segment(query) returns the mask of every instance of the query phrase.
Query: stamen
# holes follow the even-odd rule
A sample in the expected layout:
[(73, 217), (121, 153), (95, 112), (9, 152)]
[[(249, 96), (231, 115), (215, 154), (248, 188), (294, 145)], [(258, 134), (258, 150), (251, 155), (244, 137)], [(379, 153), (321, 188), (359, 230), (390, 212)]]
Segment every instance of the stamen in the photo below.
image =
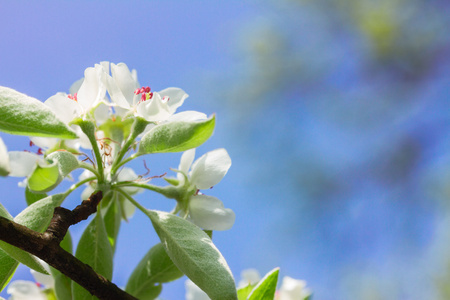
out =
[(42, 155), (45, 153), (43, 153), (41, 148), (39, 148), (37, 152), (38, 155)]
[(29, 145), (31, 148), (34, 144), (35, 145), (30, 139)]
[(69, 93), (68, 98), (77, 102), (77, 93), (76, 92), (73, 96), (70, 94)]

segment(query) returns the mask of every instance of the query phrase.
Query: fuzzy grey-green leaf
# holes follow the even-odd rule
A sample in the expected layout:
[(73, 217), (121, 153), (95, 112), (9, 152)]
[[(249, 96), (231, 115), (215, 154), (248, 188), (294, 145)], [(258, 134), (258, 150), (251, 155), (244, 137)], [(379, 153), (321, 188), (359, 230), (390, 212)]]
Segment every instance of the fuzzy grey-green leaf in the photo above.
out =
[[(58, 194), (49, 196), (36, 202), (29, 206), (15, 217), (14, 221), (33, 230), (41, 232), (47, 227), (50, 222), (55, 207), (60, 206), (65, 198), (65, 194)], [(3, 289), (9, 281), (11, 277), (14, 273), (18, 265), (18, 263), (8, 255), (4, 251), (0, 249), (0, 289)], [(10, 218), (11, 217), (2, 206), (0, 210), (2, 209), (6, 212), (5, 217)]]
[(156, 126), (143, 136), (139, 146), (138, 155), (154, 153), (180, 152), (197, 147), (204, 143), (213, 133), (215, 125), (215, 116), (213, 116), (206, 120), (191, 122), (170, 122)]
[(127, 292), (139, 299), (154, 299), (158, 294), (155, 293), (160, 289), (158, 284), (172, 281), (181, 277), (184, 275), (174, 264), (167, 254), (162, 244), (158, 243), (150, 249), (147, 253), (141, 260), (130, 276), (125, 289)]
[(57, 162), (42, 166), (39, 163), (28, 178), (27, 185), (31, 191), (44, 193), (52, 190), (61, 182), (63, 177), (60, 174)]
[(236, 288), (232, 274), (224, 258), (216, 247), (206, 233), (202, 231), (199, 227), (184, 219), (169, 213), (151, 210), (145, 212), (150, 218), (155, 229), (167, 253), (176, 266), (185, 274), (213, 300), (237, 300)]
[(66, 196), (66, 195), (62, 193), (49, 196), (38, 201), (34, 203), (26, 208), (14, 218), (14, 221), (31, 229), (40, 232), (42, 232), (49, 224), (53, 215), (54, 208), (61, 205)]
[(49, 137), (68, 139), (73, 139), (78, 137), (64, 122), (59, 119), (51, 109), (37, 99), (33, 98), (9, 88), (0, 86), (0, 130), (11, 134), (32, 136)]
[[(29, 267), (37, 271), (42, 273), (47, 274), (46, 270), (43, 267), (39, 261), (33, 256), (27, 252), (22, 250), (7, 243), (3, 241), (0, 241), (0, 248), (10, 256), (19, 262), (24, 264)], [(8, 213), (6, 209), (0, 204), (0, 216), (1, 216), (7, 219), (12, 220), (12, 216)]]
[(71, 172), (79, 167), (79, 162), (76, 156), (69, 152), (65, 151), (55, 151), (47, 156), (47, 159), (57, 163), (60, 175), (63, 177), (65, 177)]

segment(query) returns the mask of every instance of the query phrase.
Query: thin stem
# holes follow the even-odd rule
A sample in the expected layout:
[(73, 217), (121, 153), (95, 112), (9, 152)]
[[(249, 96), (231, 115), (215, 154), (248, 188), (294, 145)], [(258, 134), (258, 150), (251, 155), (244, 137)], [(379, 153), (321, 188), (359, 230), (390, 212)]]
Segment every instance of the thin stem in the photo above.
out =
[(92, 122), (88, 121), (82, 121), (77, 125), (79, 125), (83, 132), (85, 133), (89, 140), (92, 146), (95, 155), (97, 166), (99, 176), (98, 177), (99, 183), (103, 183), (104, 181), (104, 173), (103, 162), (97, 142), (95, 135), (95, 126)]
[(74, 190), (86, 183), (97, 179), (97, 177), (93, 176), (88, 178), (87, 178), (77, 183), (72, 185), (65, 193), (65, 197), (69, 196)]
[(100, 177), (99, 173), (96, 169), (92, 167), (88, 164), (84, 163), (81, 163), (80, 165), (80, 169), (81, 168), (88, 170), (98, 177)]
[(128, 151), (129, 147), (131, 146), (134, 141), (134, 137), (133, 139), (131, 135), (130, 136), (127, 140), (123, 146), (120, 150), (115, 160), (111, 169), (111, 173), (113, 177), (115, 173), (116, 173), (120, 166), (124, 164), (123, 162), (122, 164), (122, 159)]
[(136, 153), (129, 158), (122, 161), (122, 160), (136, 139), (145, 129), (150, 122), (149, 122), (144, 119), (140, 117), (135, 117), (130, 133), (125, 143), (119, 152), (116, 158), (113, 163), (111, 170), (112, 177), (114, 176), (118, 169), (127, 162), (137, 157)]
[(123, 182), (118, 182), (113, 184), (112, 187), (137, 187), (146, 189), (160, 193), (165, 193), (165, 187), (161, 187), (153, 185), (147, 184), (143, 184), (130, 181), (121, 181)]
[(129, 157), (121, 161), (114, 166), (111, 170), (112, 177), (115, 174), (119, 168), (130, 161), (138, 157), (136, 156), (138, 155), (134, 154)]
[(134, 205), (145, 214), (147, 215), (148, 214), (148, 210), (139, 203), (126, 192), (119, 188), (115, 189), (124, 196)]
[(97, 165), (98, 169), (99, 177), (98, 176), (99, 182), (100, 183), (102, 183), (104, 181), (104, 177), (103, 162), (101, 156), (96, 140), (94, 138), (94, 141), (91, 141), (96, 158)]

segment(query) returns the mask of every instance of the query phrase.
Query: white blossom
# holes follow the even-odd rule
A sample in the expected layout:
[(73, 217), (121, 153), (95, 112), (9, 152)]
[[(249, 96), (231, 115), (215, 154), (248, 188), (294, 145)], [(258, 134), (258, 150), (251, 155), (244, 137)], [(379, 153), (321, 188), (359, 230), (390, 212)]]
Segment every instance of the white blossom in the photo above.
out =
[[(195, 155), (195, 149), (191, 149), (183, 153), (178, 170), (181, 172), (176, 175), (182, 186), (186, 177), (190, 185), (195, 187), (195, 189), (208, 189), (220, 182), (227, 172), (231, 165), (231, 160), (226, 150), (222, 148), (211, 151), (205, 154), (193, 162)], [(190, 197), (188, 207), (189, 219), (194, 223), (200, 227), (207, 230), (228, 230), (233, 226), (235, 219), (235, 215), (232, 210), (224, 207), (223, 202), (214, 197), (197, 193)]]
[[(60, 120), (69, 125), (79, 138), (70, 140), (64, 140), (67, 146), (78, 150), (81, 147), (87, 149), (93, 149), (87, 137), (82, 131), (80, 127), (75, 125), (70, 125), (70, 122), (79, 117), (84, 117), (93, 111), (96, 120), (102, 122), (108, 118), (108, 103), (105, 98), (106, 92), (106, 73), (104, 69), (104, 63), (102, 63), (86, 69), (84, 73), (85, 77), (72, 85), (71, 90), (72, 94), (68, 94), (60, 92), (50, 97), (44, 102), (57, 116)], [(53, 148), (61, 140), (56, 138), (36, 137), (30, 137), (31, 141), (38, 146), (46, 149)]]
[(115, 106), (115, 110), (118, 115), (123, 117), (129, 114), (141, 117), (151, 122), (160, 122), (171, 121), (171, 117), (174, 116), (175, 120), (185, 119), (191, 119), (196, 120), (206, 118), (206, 115), (193, 111), (184, 112), (184, 116), (176, 116), (175, 112), (184, 102), (189, 95), (180, 88), (170, 87), (158, 92), (151, 91), (151, 87), (140, 87), (135, 70), (130, 71), (126, 64), (122, 63), (116, 64), (110, 63), (111, 75), (107, 75), (106, 80), (107, 90), (111, 99), (111, 105)]
[(285, 276), (282, 281), (282, 285), (279, 291), (277, 300), (303, 300), (311, 294), (310, 290), (306, 287), (306, 281), (300, 280), (295, 279), (288, 276)]
[[(9, 300), (47, 300), (47, 296), (43, 291), (43, 289), (50, 289), (54, 288), (55, 283), (53, 277), (50, 275), (42, 274), (33, 270), (29, 270), (37, 282), (35, 282), (20, 280), (14, 281), (9, 284), (7, 291), (8, 294), (10, 294)], [(40, 260), (41, 265), (50, 273), (50, 267), (44, 261)], [(39, 283), (42, 287), (40, 289), (37, 283)]]
[(241, 272), (241, 279), (238, 284), (238, 289), (245, 287), (248, 285), (254, 285), (258, 283), (261, 279), (260, 273), (255, 269), (251, 269), (246, 269)]

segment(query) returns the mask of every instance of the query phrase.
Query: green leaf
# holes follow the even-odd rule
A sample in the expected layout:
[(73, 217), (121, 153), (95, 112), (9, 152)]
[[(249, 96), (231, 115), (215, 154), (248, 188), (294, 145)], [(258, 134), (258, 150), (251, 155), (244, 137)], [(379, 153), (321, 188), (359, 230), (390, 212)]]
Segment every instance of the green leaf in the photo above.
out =
[(73, 139), (78, 137), (64, 122), (63, 123), (51, 109), (37, 99), (33, 98), (9, 88), (5, 87), (0, 87), (0, 131), (18, 135), (35, 136), (60, 138), (65, 139)]
[(57, 163), (52, 163), (47, 165), (41, 166), (41, 164), (37, 164), (37, 165), (33, 172), (28, 178), (27, 185), (31, 191), (44, 193), (50, 191), (56, 187), (62, 180)]
[(49, 196), (38, 201), (34, 203), (26, 208), (14, 218), (14, 221), (31, 229), (39, 232), (43, 232), (48, 226), (53, 216), (54, 208), (61, 205), (66, 197), (67, 196), (63, 193)]
[(36, 193), (32, 191), (27, 187), (26, 186), (25, 193), (25, 197), (27, 205), (30, 205), (42, 199), (47, 197), (47, 194), (43, 193)]
[[(42, 233), (48, 226), (53, 215), (54, 208), (62, 203), (66, 196), (63, 194), (57, 194), (45, 198), (29, 206), (13, 219), (14, 221), (31, 229)], [(10, 278), (14, 273), (18, 265), (19, 264), (0, 249), (0, 281), (2, 289), (9, 282)]]
[(266, 274), (259, 282), (248, 296), (247, 300), (273, 300), (275, 295), (279, 272), (279, 268), (276, 268)]
[(253, 289), (255, 285), (248, 284), (248, 285), (237, 290), (238, 300), (246, 300), (248, 296), (251, 292)]
[(232, 274), (224, 258), (212, 242), (206, 233), (202, 231), (199, 227), (188, 221), (172, 214), (158, 211), (147, 210), (146, 213), (149, 217), (168, 255), (177, 267), (185, 274), (213, 300), (220, 299), (237, 300), (236, 288)]
[[(0, 290), (4, 290), (3, 289), (9, 282), (15, 272), (15, 271), (19, 264), (18, 262), (1, 249), (0, 250)], [(6, 209), (0, 204), (0, 214), (11, 221), (12, 217)]]
[(65, 177), (71, 173), (71, 172), (79, 167), (79, 162), (76, 156), (69, 152), (65, 151), (57, 151), (50, 154), (46, 157), (47, 159), (56, 163), (61, 177)]
[[(17, 261), (41, 273), (48, 274), (44, 267), (41, 264), (35, 257), (27, 252), (22, 250), (3, 241), (0, 241), (0, 247), (6, 254), (10, 256)], [(13, 220), (12, 216), (8, 213), (6, 209), (0, 204), (0, 216), (10, 220)]]
[(55, 188), (61, 182), (63, 178), (70, 174), (74, 170), (79, 167), (79, 162), (75, 155), (69, 152), (65, 151), (57, 151), (48, 155), (46, 159), (47, 159), (48, 165), (44, 165), (38, 164), (31, 175), (29, 177), (27, 183), (28, 183), (28, 187), (32, 192), (43, 193), (48, 192)]
[[(61, 300), (68, 299), (72, 299), (71, 283), (71, 279), (66, 276), (56, 269), (50, 266), (51, 273), (55, 281), (54, 287), (57, 298)], [(70, 233), (69, 234), (69, 230), (66, 235), (60, 244), (61, 247), (68, 252), (72, 254), (72, 241)]]
[(114, 254), (116, 246), (116, 241), (119, 231), (121, 223), (121, 213), (120, 206), (118, 202), (118, 195), (116, 194), (110, 193), (103, 197), (102, 202), (105, 200), (107, 201), (112, 195), (113, 199), (109, 203), (108, 207), (106, 208), (106, 212), (104, 216), (104, 222), (107, 235), (109, 241)]
[(206, 141), (212, 135), (215, 125), (215, 116), (213, 116), (207, 120), (192, 122), (172, 122), (156, 126), (142, 137), (137, 155), (156, 153), (179, 152), (198, 147)]
[(180, 181), (178, 179), (169, 177), (164, 177), (163, 179), (170, 184), (174, 186), (178, 186)]
[(167, 254), (162, 244), (158, 243), (150, 249), (147, 253), (141, 260), (131, 275), (127, 283), (125, 291), (137, 298), (143, 300), (155, 299), (159, 294), (161, 290), (161, 283), (172, 281), (181, 277), (184, 275), (174, 264)]
[(7, 149), (2, 139), (0, 137), (0, 176), (7, 176), (10, 172), (9, 155), (8, 157)]
[[(83, 233), (78, 244), (75, 256), (83, 262), (92, 267), (92, 269), (109, 280), (111, 280), (113, 271), (113, 255), (111, 247), (100, 211), (99, 210), (94, 218), (87, 227)], [(75, 282), (72, 282), (72, 292), (73, 300), (80, 300), (97, 299), (86, 290)]]
[[(63, 194), (58, 194), (51, 196), (49, 196), (29, 206), (13, 219), (14, 221), (31, 229), (42, 233), (48, 226), (53, 215), (54, 208), (61, 205), (66, 196)], [(17, 262), (0, 249), (0, 285), (2, 289), (6, 286), (18, 266)]]
[(0, 291), (4, 289), (11, 279), (15, 271), (19, 264), (19, 263), (8, 255), (4, 251), (0, 249)]

